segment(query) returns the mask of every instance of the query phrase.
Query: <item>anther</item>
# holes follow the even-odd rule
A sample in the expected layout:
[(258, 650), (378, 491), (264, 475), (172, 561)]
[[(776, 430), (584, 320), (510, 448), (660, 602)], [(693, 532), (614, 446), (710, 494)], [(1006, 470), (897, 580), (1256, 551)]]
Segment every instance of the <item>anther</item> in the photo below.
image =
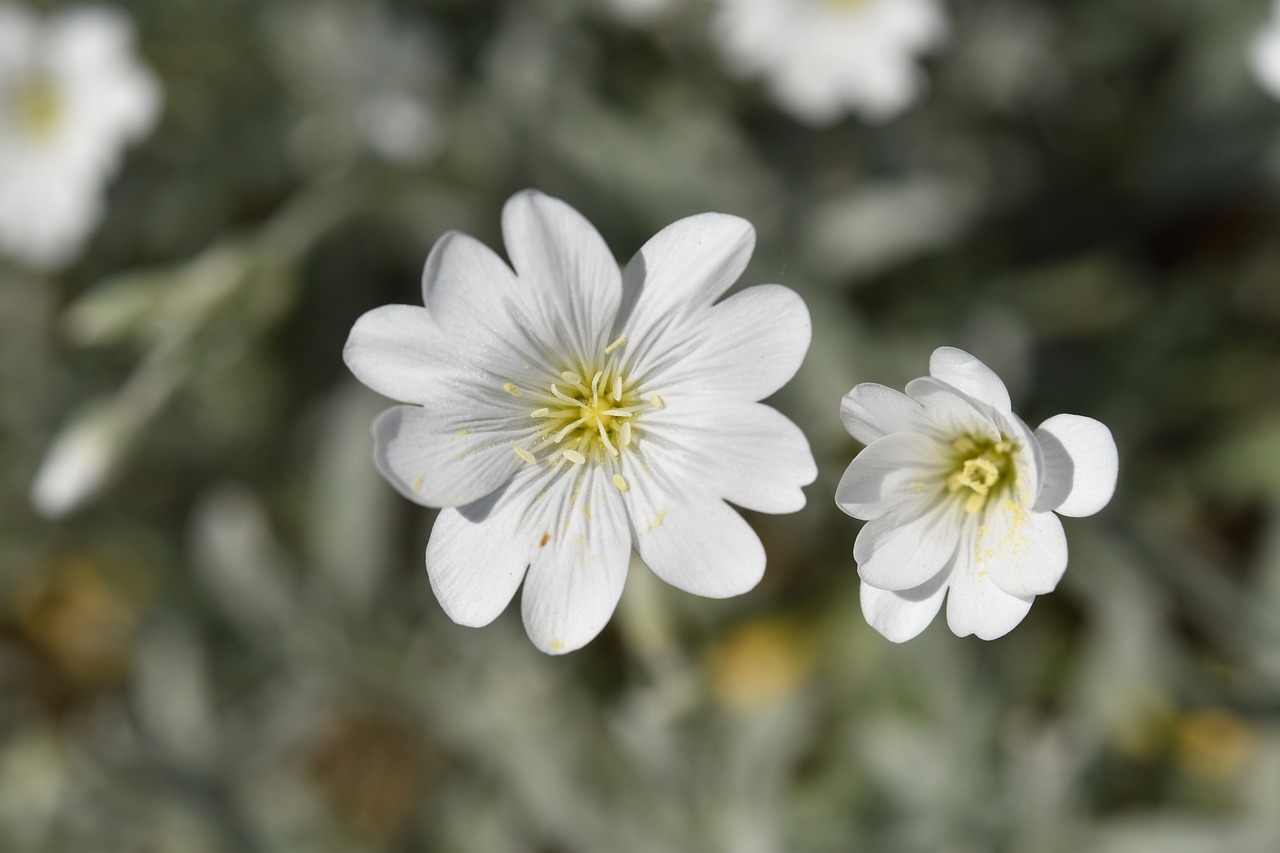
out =
[(529, 464), (536, 464), (537, 461), (535, 456), (529, 451), (524, 448), (517, 445), (513, 445), (513, 451), (517, 457)]
[(615, 377), (613, 385), (613, 396), (616, 401), (621, 402), (623, 394), (623, 383), (621, 375)]
[(573, 463), (579, 465), (585, 464), (586, 460), (585, 456), (578, 451), (565, 449), (563, 452), (563, 456)]
[(620, 474), (614, 474), (612, 479), (613, 483), (618, 490), (625, 493), (630, 487), (624, 477)]
[(620, 445), (624, 448), (628, 447), (631, 443), (632, 439), (632, 427), (630, 421), (624, 421), (621, 426), (619, 433)]
[(514, 396), (518, 397), (522, 396), (522, 392), (515, 384), (508, 382), (503, 385), (503, 390)]
[(655, 393), (650, 396), (650, 401), (653, 406), (660, 409), (665, 408), (666, 404), (662, 397), (659, 394)]
[(582, 377), (575, 372), (566, 370), (559, 375), (570, 385), (579, 385), (582, 381)]
[(551, 412), (549, 408), (544, 407), (535, 410), (530, 413), (530, 417), (535, 418), (539, 418), (556, 417)]
[(612, 354), (612, 353), (626, 344), (627, 340), (626, 335), (620, 337), (604, 348), (604, 354)]

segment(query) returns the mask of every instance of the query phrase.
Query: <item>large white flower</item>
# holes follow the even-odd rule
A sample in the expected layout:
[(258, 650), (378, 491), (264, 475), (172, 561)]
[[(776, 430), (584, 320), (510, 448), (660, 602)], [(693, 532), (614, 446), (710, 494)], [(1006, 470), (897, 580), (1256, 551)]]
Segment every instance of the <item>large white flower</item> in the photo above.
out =
[(904, 394), (878, 384), (858, 384), (842, 401), (841, 417), (852, 436), (868, 445), (851, 463), (838, 487), (836, 502), (847, 514), (866, 520), (853, 548), (861, 580), (861, 609), (871, 625), (892, 642), (903, 642), (919, 634), (933, 620), (949, 590), (947, 620), (955, 635), (992, 639), (1006, 634), (1024, 618), (1035, 596), (1053, 591), (1067, 565), (1067, 546), (1058, 516), (1089, 516), (1106, 506), (1114, 491), (1119, 463), (1110, 430), (1094, 419), (1068, 414), (1053, 416), (1032, 432), (1011, 410), (1009, 394), (997, 375), (973, 356), (955, 348), (939, 348), (930, 359), (930, 376), (911, 381)]
[(102, 213), (104, 182), (116, 171), (124, 144), (149, 132), (160, 105), (160, 87), (154, 76), (134, 56), (132, 24), (123, 14), (100, 8), (75, 9), (41, 21), (19, 7), (0, 3), (0, 250), (39, 268), (55, 267), (73, 259)]
[(749, 591), (762, 577), (766, 556), (754, 531), (726, 501), (760, 512), (785, 513), (800, 510), (817, 471), (807, 441), (795, 424), (759, 401), (779, 389), (799, 368), (812, 334), (806, 306), (793, 291), (777, 285), (755, 286), (715, 303), (742, 273), (755, 243), (751, 224), (735, 216), (707, 213), (680, 220), (653, 236), (622, 271), (591, 223), (562, 201), (528, 190), (507, 201), (501, 227), (514, 271), (489, 248), (462, 233), (446, 233), (429, 254), (423, 276), (424, 308), (395, 305), (369, 311), (354, 326), (343, 356), (355, 376), (381, 394), (413, 404), (387, 410), (374, 422), (375, 465), (394, 487), (421, 505), (443, 507), (427, 545), (426, 562), (432, 587), (449, 617), (463, 625), (484, 626), (504, 610), (524, 578), (522, 609), (526, 630), (538, 648), (554, 654), (580, 648), (602, 630), (621, 596), (632, 546), (653, 572), (675, 587), (703, 596), (726, 597)]
[(938, 45), (947, 35), (946, 17), (936, 0), (719, 0), (714, 29), (731, 68), (746, 75), (763, 75), (775, 100), (798, 119), (813, 125), (831, 124), (852, 110), (873, 122), (893, 118), (914, 101), (925, 81), (916, 56)]
[(1256, 34), (1249, 50), (1249, 63), (1258, 82), (1273, 98), (1280, 99), (1280, 0), (1273, 3), (1272, 16), (1265, 26)]

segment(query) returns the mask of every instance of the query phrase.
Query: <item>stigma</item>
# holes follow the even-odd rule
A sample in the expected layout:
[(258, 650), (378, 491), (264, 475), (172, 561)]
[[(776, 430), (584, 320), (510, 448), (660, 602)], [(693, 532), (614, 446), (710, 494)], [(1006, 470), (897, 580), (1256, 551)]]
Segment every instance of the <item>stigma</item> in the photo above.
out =
[(965, 511), (970, 514), (978, 514), (985, 508), (989, 499), (1005, 491), (1016, 479), (1016, 469), (1012, 458), (1016, 448), (1012, 442), (1004, 439), (994, 442), (963, 435), (952, 442), (951, 447), (955, 452), (951, 472), (946, 480), (946, 493), (958, 496)]

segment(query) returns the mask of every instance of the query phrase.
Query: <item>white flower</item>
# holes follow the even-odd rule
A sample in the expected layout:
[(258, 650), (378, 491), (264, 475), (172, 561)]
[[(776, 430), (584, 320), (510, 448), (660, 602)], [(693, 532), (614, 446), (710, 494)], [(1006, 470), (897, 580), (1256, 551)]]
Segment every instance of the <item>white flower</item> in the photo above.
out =
[(104, 210), (104, 183), (116, 172), (123, 146), (150, 131), (158, 112), (161, 97), (158, 81), (134, 56), (132, 25), (124, 15), (101, 8), (69, 10), (42, 22), (19, 7), (0, 3), (0, 250), (36, 267), (52, 268), (73, 260)]
[(1088, 516), (1106, 506), (1115, 488), (1118, 465), (1116, 446), (1107, 427), (1091, 418), (1067, 414), (1051, 417), (1033, 432), (1012, 412), (1007, 388), (989, 368), (962, 350), (941, 347), (930, 357), (930, 376), (910, 381), (904, 394), (877, 384), (859, 384), (842, 401), (841, 416), (851, 435), (868, 445), (851, 463), (837, 488), (837, 504), (849, 515), (867, 520), (853, 548), (860, 575), (862, 611), (872, 626), (893, 642), (903, 642), (919, 634), (932, 621), (948, 591), (947, 621), (955, 635), (993, 639), (1009, 632), (1025, 617), (1035, 596), (1053, 591), (1067, 565), (1067, 546), (1058, 516)]
[(372, 310), (355, 323), (343, 356), (358, 379), (388, 397), (412, 403), (386, 411), (374, 423), (375, 465), (411, 501), (443, 508), (431, 534), (425, 557), (432, 587), (448, 616), (463, 625), (484, 626), (503, 611), (524, 578), (522, 609), (526, 631), (539, 649), (556, 654), (582, 647), (604, 627), (621, 596), (632, 546), (659, 577), (688, 592), (715, 598), (745, 593), (761, 579), (766, 556), (754, 531), (726, 501), (760, 512), (787, 514), (804, 506), (803, 487), (817, 474), (807, 440), (794, 423), (758, 401), (778, 390), (798, 370), (812, 334), (806, 306), (793, 291), (777, 285), (754, 286), (713, 305), (741, 274), (755, 245), (752, 226), (737, 217), (710, 212), (680, 220), (653, 236), (622, 271), (595, 228), (566, 203), (528, 190), (507, 201), (501, 226), (514, 271), (487, 247), (463, 233), (446, 233), (428, 256), (423, 277), (424, 308), (396, 305)]
[(1251, 45), (1249, 59), (1252, 70), (1259, 83), (1272, 97), (1280, 99), (1280, 1), (1273, 4), (1272, 18), (1256, 35)]
[(936, 0), (719, 0), (714, 31), (732, 68), (743, 75), (764, 74), (774, 100), (800, 120), (813, 125), (831, 124), (851, 110), (872, 121), (888, 120), (913, 103), (925, 81), (915, 62), (918, 55), (940, 44), (947, 34), (947, 20)]

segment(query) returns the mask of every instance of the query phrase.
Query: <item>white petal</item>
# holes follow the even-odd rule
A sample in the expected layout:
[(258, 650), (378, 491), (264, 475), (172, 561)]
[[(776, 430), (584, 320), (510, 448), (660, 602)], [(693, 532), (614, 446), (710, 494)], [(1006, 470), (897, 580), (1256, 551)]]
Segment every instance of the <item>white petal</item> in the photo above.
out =
[(1020, 506), (1029, 508), (1035, 506), (1044, 483), (1044, 463), (1040, 441), (1025, 423), (1016, 414), (994, 411), (994, 416), (1001, 434), (1015, 443), (1016, 447), (1013, 459), (1017, 476), (1015, 483), (1017, 487), (1012, 499)]
[(528, 567), (530, 554), (537, 545), (537, 534), (521, 523), (527, 503), (520, 488), (514, 484), (481, 500), (462, 507), (442, 509), (432, 530), (426, 551), (426, 566), (433, 591), (447, 615), (459, 624), (475, 627), (486, 625), (498, 616), (511, 601)]
[(995, 373), (977, 358), (962, 350), (951, 347), (942, 347), (935, 350), (930, 359), (930, 375), (1003, 412), (1011, 412), (1011, 401), (1005, 385)]
[(547, 508), (537, 517), (543, 525), (522, 595), (522, 617), (530, 639), (544, 652), (558, 654), (581, 648), (601, 631), (613, 612), (623, 591), (631, 549), (631, 533), (620, 495), (604, 468), (594, 466), (565, 473), (541, 499)]
[(675, 345), (667, 348), (639, 337), (628, 329), (628, 339), (636, 338), (635, 369), (668, 395), (686, 387), (703, 397), (722, 396), (756, 402), (774, 393), (796, 374), (810, 345), (811, 325), (806, 304), (796, 292), (779, 285), (762, 285), (749, 288), (696, 315), (697, 325), (684, 336), (672, 335), (666, 339)]
[(404, 496), (420, 504), (436, 507), (457, 506), (480, 499), (500, 486), (525, 465), (515, 453), (512, 446), (527, 438), (527, 431), (487, 429), (481, 430), (459, 425), (469, 421), (414, 407), (403, 406), (384, 410), (373, 423), (374, 463), (379, 472)]
[(620, 269), (600, 234), (581, 214), (562, 201), (528, 189), (509, 198), (502, 212), (502, 229), (506, 248), (520, 280), (520, 298), (540, 328), (560, 329), (561, 352), (567, 349), (579, 362), (598, 357), (614, 324), (622, 293)]
[(921, 433), (897, 432), (875, 440), (858, 454), (846, 470), (837, 488), (836, 503), (845, 512), (854, 517), (869, 520), (909, 505), (930, 500), (942, 489), (944, 476), (949, 465), (945, 446), (935, 438)]
[(708, 477), (708, 485), (724, 499), (744, 508), (762, 513), (783, 514), (801, 510), (806, 502), (802, 487), (813, 483), (817, 476), (817, 467), (807, 439), (798, 426), (771, 407), (761, 404), (752, 404), (729, 411), (720, 429), (721, 440), (709, 458), (715, 469)]
[(892, 590), (910, 589), (925, 583), (953, 558), (960, 541), (963, 512), (954, 500), (936, 499), (907, 511), (891, 513), (872, 520), (863, 527), (855, 541), (854, 554), (861, 579), (881, 589)]
[(976, 535), (973, 558), (977, 572), (984, 572), (1001, 589), (1010, 595), (1024, 597), (1048, 593), (1056, 587), (1066, 568), (1068, 559), (1066, 539), (1061, 523), (1052, 512), (1039, 513), (1029, 512), (1015, 504), (997, 504), (993, 503), (984, 515), (983, 522)]
[(883, 385), (872, 383), (862, 383), (852, 389), (841, 401), (841, 419), (849, 433), (858, 440), (867, 445), (888, 434), (912, 430), (922, 411), (919, 403), (901, 392)]
[(1044, 459), (1045, 481), (1036, 506), (1036, 512), (1052, 511), (1075, 517), (1092, 515), (1107, 505), (1115, 490), (1118, 473), (1118, 456), (1115, 442), (1108, 428), (1097, 420), (1083, 416), (1063, 414), (1047, 419), (1036, 431)]
[(441, 384), (460, 379), (461, 363), (451, 346), (425, 309), (404, 305), (388, 305), (371, 310), (358, 319), (351, 331), (343, 351), (344, 361), (355, 376), (364, 384), (384, 396), (406, 402), (426, 404), (439, 395)]
[(543, 353), (557, 345), (560, 324), (535, 323), (545, 313), (539, 310), (526, 310), (525, 305), (532, 297), (532, 291), (516, 280), (515, 274), (493, 250), (468, 235), (458, 232), (447, 232), (435, 243), (425, 263), (422, 278), (424, 304), (433, 321), (453, 349), (465, 355), (467, 361), (501, 373), (505, 381), (518, 381), (531, 363), (553, 374), (562, 366), (547, 366)]
[(639, 555), (649, 568), (664, 581), (687, 592), (713, 598), (725, 598), (748, 592), (762, 579), (765, 566), (765, 553), (759, 538), (743, 518), (721, 499), (686, 488), (680, 491), (663, 488), (650, 471), (648, 477), (637, 474), (629, 477), (630, 489), (624, 495)]
[(956, 569), (952, 572), (950, 593), (947, 604), (947, 619), (949, 627), (956, 636), (967, 636), (973, 634), (984, 640), (995, 639), (1009, 632), (1021, 622), (1030, 608), (1033, 599), (1029, 597), (1016, 597), (1003, 592), (984, 571), (980, 571), (972, 559), (966, 559), (966, 554), (971, 554), (975, 545), (971, 534), (962, 537)]
[(801, 509), (806, 501), (802, 487), (815, 481), (818, 471), (806, 437), (794, 423), (771, 407), (757, 403), (722, 403), (688, 411), (672, 406), (662, 414), (651, 413), (642, 421), (648, 434), (642, 444), (647, 466), (660, 468), (667, 478), (665, 487), (677, 492), (692, 490), (709, 493), (756, 512), (789, 513)]
[(623, 273), (624, 300), (618, 316), (619, 332), (624, 327), (639, 340), (645, 339), (656, 329), (669, 325), (673, 317), (687, 316), (690, 310), (708, 306), (735, 282), (747, 265), (755, 245), (755, 231), (750, 223), (738, 217), (719, 213), (704, 213), (680, 220), (666, 227), (648, 241), (627, 265)]
[(906, 394), (922, 406), (916, 428), (931, 433), (946, 441), (965, 435), (996, 441), (1001, 437), (991, 414), (981, 403), (947, 383), (931, 377), (923, 377), (911, 381), (906, 387)]
[(897, 643), (902, 643), (919, 635), (934, 619), (947, 592), (951, 569), (950, 564), (925, 583), (913, 589), (896, 591), (882, 590), (863, 582), (860, 586), (860, 599), (862, 611), (869, 624), (888, 640)]

